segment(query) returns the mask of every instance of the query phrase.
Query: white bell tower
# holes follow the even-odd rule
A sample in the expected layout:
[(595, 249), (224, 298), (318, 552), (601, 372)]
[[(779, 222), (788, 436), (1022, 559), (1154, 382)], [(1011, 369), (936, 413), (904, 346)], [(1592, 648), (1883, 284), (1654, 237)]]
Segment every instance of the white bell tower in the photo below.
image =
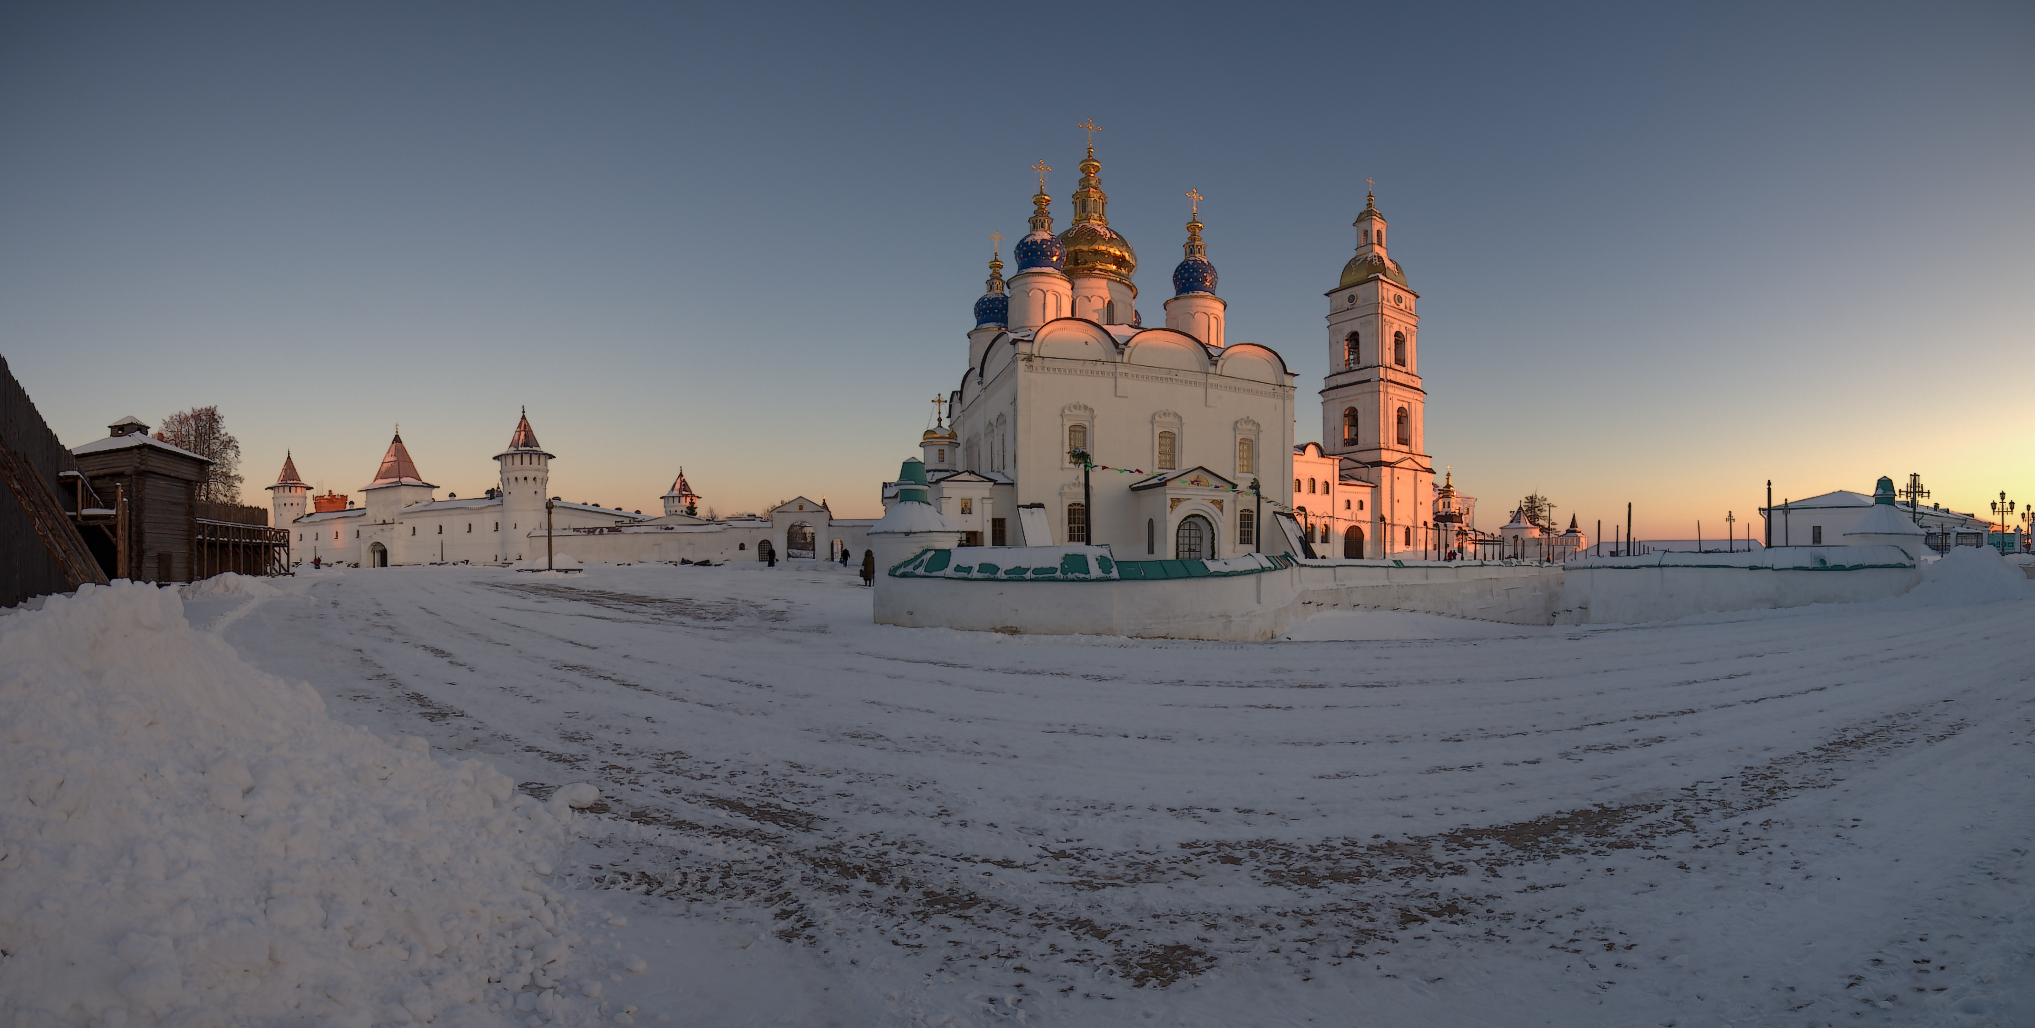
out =
[(1328, 298), (1329, 367), (1322, 392), (1322, 449), (1341, 458), (1341, 471), (1378, 486), (1367, 539), (1368, 556), (1381, 558), (1407, 551), (1420, 552), (1429, 548), (1432, 517), (1432, 462), (1424, 447), (1424, 391), (1418, 365), (1418, 295), (1408, 287), (1406, 276), (1387, 251), (1388, 224), (1367, 193), (1367, 204), (1356, 220), (1357, 249)]

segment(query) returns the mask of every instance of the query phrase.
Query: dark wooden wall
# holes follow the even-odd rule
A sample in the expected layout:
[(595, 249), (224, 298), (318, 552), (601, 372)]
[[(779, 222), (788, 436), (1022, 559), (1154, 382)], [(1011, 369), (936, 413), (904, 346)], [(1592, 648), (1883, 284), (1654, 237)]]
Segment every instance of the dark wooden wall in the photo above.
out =
[(110, 576), (160, 583), (193, 581), (194, 563), (193, 532), (198, 503), (196, 490), (205, 470), (201, 461), (144, 445), (88, 453), (77, 459), (81, 469), (100, 498), (110, 503), (117, 492), (127, 505), (127, 549), (130, 564)]
[[(31, 597), (68, 591), (72, 588), (12, 493), (0, 486), (0, 607), (11, 606)], [(74, 459), (51, 431), (18, 381), (14, 377), (4, 357), (0, 357), (0, 437), (32, 473), (42, 476), (68, 510), (72, 500), (72, 490), (62, 486), (57, 477), (63, 471), (77, 469)]]

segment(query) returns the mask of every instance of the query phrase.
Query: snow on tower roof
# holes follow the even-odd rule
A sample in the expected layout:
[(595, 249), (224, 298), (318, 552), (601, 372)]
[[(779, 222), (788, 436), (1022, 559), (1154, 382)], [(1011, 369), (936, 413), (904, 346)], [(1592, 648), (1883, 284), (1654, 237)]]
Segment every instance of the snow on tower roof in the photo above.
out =
[(671, 497), (698, 497), (687, 481), (682, 469), (668, 492), (659, 498)]
[(431, 483), (423, 481), (398, 432), (393, 438), (377, 472), (376, 478), (362, 489), (370, 489), (400, 485), (423, 486), (436, 489)]

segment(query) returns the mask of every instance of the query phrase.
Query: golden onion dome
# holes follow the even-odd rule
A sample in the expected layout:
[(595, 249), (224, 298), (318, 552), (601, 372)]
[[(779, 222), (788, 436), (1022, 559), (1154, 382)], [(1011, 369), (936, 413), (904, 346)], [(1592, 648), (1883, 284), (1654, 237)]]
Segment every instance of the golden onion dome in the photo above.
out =
[(1099, 188), (1099, 166), (1091, 148), (1079, 167), (1083, 173), (1079, 187), (1073, 196), (1073, 224), (1058, 236), (1064, 252), (1064, 272), (1071, 277), (1083, 275), (1102, 276), (1130, 285), (1137, 266), (1135, 251), (1126, 238), (1108, 225), (1106, 214), (1107, 195)]
[(1382, 277), (1410, 288), (1405, 275), (1397, 262), (1377, 252), (1358, 254), (1345, 265), (1338, 288), (1345, 288), (1356, 285), (1375, 277)]
[(956, 436), (951, 428), (927, 429), (922, 436), (922, 442), (937, 440), (954, 440)]

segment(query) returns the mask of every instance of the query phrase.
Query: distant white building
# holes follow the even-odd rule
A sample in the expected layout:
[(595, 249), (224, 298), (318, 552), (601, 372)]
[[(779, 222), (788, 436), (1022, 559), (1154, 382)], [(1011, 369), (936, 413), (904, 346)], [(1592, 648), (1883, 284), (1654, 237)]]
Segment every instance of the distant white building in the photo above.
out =
[(585, 562), (768, 560), (770, 555), (835, 556), (845, 547), (859, 558), (868, 521), (834, 519), (824, 502), (798, 497), (779, 506), (766, 517), (747, 516), (711, 521), (694, 515), (699, 498), (681, 473), (663, 497), (662, 517), (548, 497), (550, 453), (543, 450), (525, 414), (519, 421), (506, 448), (496, 456), (500, 484), (478, 497), (436, 499), (436, 486), (423, 480), (399, 433), (395, 435), (372, 481), (361, 488), (365, 504), (356, 507), (341, 497), (319, 497), (321, 509), (305, 512), (310, 486), (302, 480), (291, 457), (272, 486), (274, 525), (291, 529), (291, 560), (379, 567), (407, 564), (543, 561), (549, 553)]
[[(1844, 536), (1876, 505), (1874, 496), (1843, 489), (1800, 500), (1791, 500), (1760, 511), (1766, 517), (1772, 545), (1845, 545)], [(1934, 505), (1912, 505), (1899, 501), (1894, 506), (1930, 535), (1942, 537), (1942, 545), (1983, 545), (1989, 522), (1977, 515), (1957, 512)], [(1882, 479), (1887, 490), (1892, 490), (1891, 479)]]

